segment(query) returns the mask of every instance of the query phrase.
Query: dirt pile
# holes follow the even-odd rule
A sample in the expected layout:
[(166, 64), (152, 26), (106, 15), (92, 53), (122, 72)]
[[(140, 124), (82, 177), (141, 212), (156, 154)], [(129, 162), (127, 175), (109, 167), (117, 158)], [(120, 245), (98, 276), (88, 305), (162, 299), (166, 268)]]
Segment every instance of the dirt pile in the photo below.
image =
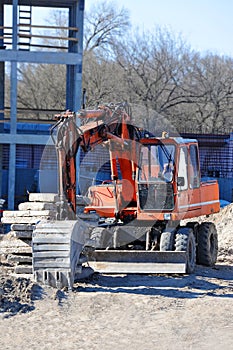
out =
[(29, 279), (20, 277), (16, 277), (10, 276), (5, 273), (1, 267), (0, 269), (0, 313), (6, 313), (3, 317), (8, 317), (20, 313), (25, 313), (30, 311), (34, 309), (33, 302), (36, 298), (36, 296), (40, 287), (35, 284)]
[(233, 204), (231, 204), (221, 209), (221, 210), (218, 214), (212, 215), (211, 221), (212, 220), (215, 224), (218, 232), (219, 246), (219, 260), (225, 260), (225, 259), (233, 261)]

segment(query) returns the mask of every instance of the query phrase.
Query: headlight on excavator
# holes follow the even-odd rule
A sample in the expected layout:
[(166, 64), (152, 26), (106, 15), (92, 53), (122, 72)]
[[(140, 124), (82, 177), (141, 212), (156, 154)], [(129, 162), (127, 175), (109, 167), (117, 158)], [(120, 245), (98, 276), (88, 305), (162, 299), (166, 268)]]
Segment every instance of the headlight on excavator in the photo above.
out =
[(171, 220), (171, 214), (169, 213), (165, 213), (164, 216), (164, 220)]

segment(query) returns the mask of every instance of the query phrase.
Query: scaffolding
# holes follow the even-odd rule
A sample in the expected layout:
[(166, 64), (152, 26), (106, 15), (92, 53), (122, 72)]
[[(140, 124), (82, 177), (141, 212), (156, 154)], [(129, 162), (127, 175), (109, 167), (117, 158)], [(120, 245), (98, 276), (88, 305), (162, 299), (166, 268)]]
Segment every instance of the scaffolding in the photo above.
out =
[[(17, 127), (19, 120), (19, 110), (17, 107), (17, 71), (19, 63), (52, 64), (66, 65), (66, 105), (64, 108), (76, 111), (80, 108), (81, 102), (82, 64), (83, 36), (84, 0), (39, 0), (0, 0), (0, 196), (1, 198), (2, 180), (2, 145), (6, 144), (9, 145), (9, 169), (8, 192), (8, 209), (14, 209), (15, 200), (16, 166), (16, 146), (21, 144), (40, 145), (46, 145), (48, 141), (48, 136), (44, 135), (25, 135), (17, 132)], [(67, 11), (67, 20), (68, 26), (59, 27), (33, 23), (33, 11), (38, 11), (39, 8), (49, 8), (62, 9)], [(5, 71), (5, 63), (9, 61), (10, 69), (10, 106), (6, 109), (4, 101)], [(5, 6), (10, 7), (12, 23), (5, 23), (4, 19), (5, 11)], [(10, 131), (8, 134), (4, 133), (4, 124), (7, 120), (10, 124)], [(59, 30), (66, 34), (61, 36), (56, 34)], [(44, 30), (44, 33), (38, 33), (38, 30)], [(58, 41), (61, 45), (57, 45)]]

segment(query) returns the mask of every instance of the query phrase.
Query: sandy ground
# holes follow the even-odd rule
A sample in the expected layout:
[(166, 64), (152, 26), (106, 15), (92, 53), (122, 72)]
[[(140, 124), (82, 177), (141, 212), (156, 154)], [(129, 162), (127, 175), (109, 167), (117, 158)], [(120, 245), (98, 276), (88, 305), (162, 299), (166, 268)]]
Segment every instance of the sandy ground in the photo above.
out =
[(73, 292), (67, 292), (25, 283), (21, 283), (21, 291), (25, 299), (13, 300), (7, 311), (0, 313), (0, 349), (118, 349), (208, 349), (233, 349), (233, 262), (217, 264), (215, 268), (197, 267), (195, 274), (182, 276), (156, 275), (93, 275), (88, 281), (76, 283)]
[(190, 275), (94, 275), (87, 280), (76, 283), (72, 292), (68, 292), (40, 286), (27, 279), (10, 277), (5, 267), (0, 265), (0, 349), (41, 349), (116, 350), (130, 349), (148, 350), (152, 349), (169, 350), (195, 349), (202, 350), (233, 350), (233, 214), (233, 204), (222, 211), (220, 215), (214, 219), (219, 231), (219, 257), (215, 268), (209, 268), (198, 266), (194, 274)]

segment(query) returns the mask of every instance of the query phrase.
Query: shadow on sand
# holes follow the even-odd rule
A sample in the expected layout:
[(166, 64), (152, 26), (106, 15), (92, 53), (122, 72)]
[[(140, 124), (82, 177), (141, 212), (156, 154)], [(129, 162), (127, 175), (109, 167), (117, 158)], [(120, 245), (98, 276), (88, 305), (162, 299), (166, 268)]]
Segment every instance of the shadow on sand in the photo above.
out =
[(160, 296), (175, 298), (199, 298), (207, 295), (209, 296), (227, 298), (233, 298), (233, 265), (217, 265), (212, 268), (200, 266), (197, 266), (194, 274), (188, 275), (179, 275), (175, 274), (169, 275), (141, 275), (137, 274), (117, 275), (108, 275), (94, 274), (92, 277), (85, 281), (74, 284), (74, 292), (120, 293), (139, 294), (143, 295)]

